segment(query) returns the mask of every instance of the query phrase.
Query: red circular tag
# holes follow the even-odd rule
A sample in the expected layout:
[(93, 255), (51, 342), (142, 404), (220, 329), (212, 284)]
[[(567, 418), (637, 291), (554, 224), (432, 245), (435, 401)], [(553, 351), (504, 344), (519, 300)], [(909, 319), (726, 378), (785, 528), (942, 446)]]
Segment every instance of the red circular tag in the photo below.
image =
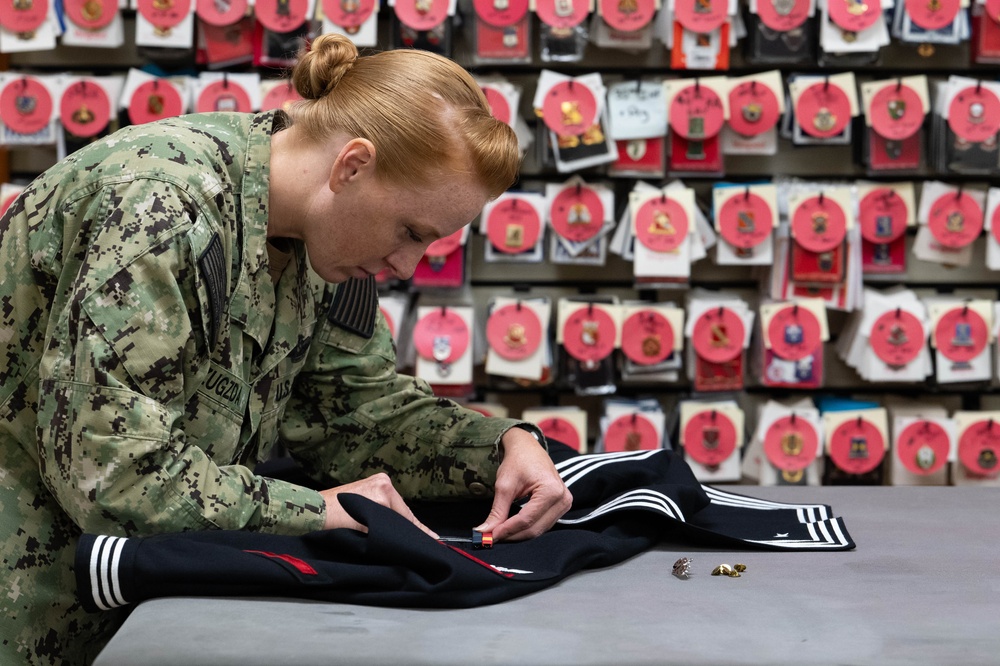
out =
[(684, 430), (684, 450), (686, 455), (697, 462), (707, 467), (714, 467), (719, 465), (731, 456), (736, 449), (737, 435), (733, 422), (725, 415), (714, 410), (707, 410), (698, 413), (689, 418)]
[(844, 30), (851, 32), (859, 32), (872, 26), (880, 16), (882, 12), (880, 0), (829, 0), (827, 5), (830, 18), (835, 24)]
[(757, 13), (764, 25), (778, 32), (788, 32), (801, 26), (809, 18), (810, 0), (760, 0), (757, 4)]
[(403, 24), (415, 30), (422, 31), (429, 31), (441, 24), (448, 18), (449, 0), (396, 0), (394, 7), (396, 15)]
[(413, 338), (415, 348), (419, 355), (427, 360), (450, 364), (460, 358), (468, 348), (470, 337), (469, 329), (464, 319), (454, 311), (442, 307), (420, 318), (414, 327)]
[(989, 333), (987, 325), (982, 316), (974, 310), (964, 306), (953, 308), (940, 317), (934, 331), (935, 347), (948, 359), (957, 363), (967, 363), (982, 353), (989, 341)]
[(1000, 0), (986, 0), (985, 5), (985, 14), (995, 22), (1000, 23)]
[(768, 326), (767, 336), (773, 352), (779, 357), (789, 360), (799, 360), (813, 354), (820, 346), (822, 339), (821, 325), (817, 317), (808, 309), (795, 305), (791, 305), (780, 310), (773, 315)]
[(380, 306), (379, 309), (386, 322), (391, 338), (395, 338), (395, 328), (396, 330), (395, 322), (388, 310)]
[(830, 458), (838, 468), (850, 474), (864, 474), (877, 468), (881, 463), (885, 454), (885, 443), (882, 435), (876, 426), (859, 416), (841, 423), (830, 436), (829, 451)]
[(796, 209), (793, 215), (791, 230), (795, 241), (805, 249), (815, 253), (820, 253), (832, 250), (844, 241), (846, 234), (846, 217), (841, 205), (827, 197), (817, 196), (803, 201)]
[(206, 23), (213, 26), (222, 27), (235, 24), (247, 15), (248, 5), (248, 0), (230, 0), (221, 3), (216, 0), (196, 0), (195, 10), (198, 17)]
[(591, 239), (602, 230), (604, 219), (604, 207), (597, 192), (590, 188), (570, 186), (564, 189), (557, 194), (553, 201), (550, 212), (550, 221), (554, 231), (562, 237), (572, 242), (581, 242)]
[(612, 317), (601, 308), (589, 306), (581, 308), (570, 314), (563, 326), (563, 345), (572, 357), (582, 362), (596, 362), (602, 360), (611, 354), (615, 345), (617, 331)]
[(308, 0), (255, 0), (254, 12), (259, 23), (272, 32), (286, 33), (296, 30), (307, 20)]
[(135, 89), (127, 109), (131, 124), (142, 124), (162, 119), (181, 115), (183, 111), (183, 102), (181, 94), (175, 86), (167, 80), (159, 79), (153, 79), (142, 84)]
[(756, 136), (773, 128), (777, 123), (780, 117), (779, 102), (774, 92), (766, 85), (753, 81), (746, 81), (736, 86), (730, 90), (729, 97), (730, 116), (728, 122), (732, 130), (743, 136)]
[(491, 112), (494, 118), (506, 124), (511, 125), (512, 112), (510, 105), (505, 95), (493, 87), (488, 85), (483, 85), (481, 88), (490, 106)]
[(883, 313), (873, 324), (869, 340), (871, 346), (877, 357), (890, 366), (901, 367), (915, 360), (924, 347), (926, 336), (920, 320), (910, 312), (900, 309)]
[(1000, 473), (1000, 464), (998, 464), (998, 455), (1000, 455), (1000, 427), (990, 419), (973, 423), (963, 433), (958, 442), (958, 456), (960, 461), (966, 469), (975, 474), (995, 479)]
[(948, 460), (950, 444), (947, 432), (940, 424), (926, 420), (918, 420), (905, 427), (897, 437), (896, 450), (897, 457), (910, 472), (919, 475), (930, 475), (942, 469)]
[(547, 127), (560, 136), (581, 135), (593, 124), (597, 116), (597, 101), (592, 91), (586, 85), (569, 80), (558, 83), (548, 90), (545, 95), (542, 109), (543, 119)]
[(655, 14), (656, 8), (655, 0), (634, 0), (627, 2), (620, 0), (600, 0), (600, 12), (605, 21), (611, 28), (621, 31), (630, 32), (640, 30), (651, 22)]
[(724, 363), (732, 360), (739, 356), (742, 351), (745, 337), (745, 329), (742, 319), (730, 308), (721, 306), (711, 308), (700, 315), (694, 325), (692, 333), (692, 342), (695, 350), (700, 357), (707, 361), (715, 363)]
[(587, 17), (590, 11), (590, 0), (536, 0), (535, 11), (542, 22), (554, 28), (565, 30), (581, 24)]
[(653, 450), (661, 448), (661, 442), (654, 425), (646, 416), (636, 413), (618, 417), (609, 424), (604, 434), (604, 449), (605, 453), (642, 450)]
[(150, 24), (159, 29), (169, 29), (177, 26), (190, 14), (193, 0), (137, 0), (137, 10)]
[(111, 104), (107, 94), (103, 87), (92, 81), (82, 79), (66, 87), (60, 102), (60, 119), (65, 129), (75, 136), (82, 137), (94, 137), (107, 127), (111, 116)]
[(445, 257), (451, 254), (461, 246), (462, 242), (462, 237), (465, 230), (465, 226), (447, 236), (439, 239), (431, 243), (425, 251), (424, 255), (428, 257)]
[(487, 235), (491, 243), (497, 250), (509, 254), (515, 254), (528, 251), (538, 242), (541, 226), (541, 220), (534, 206), (516, 197), (510, 197), (498, 203), (491, 209), (487, 221)]
[(885, 86), (872, 97), (869, 116), (873, 130), (884, 138), (892, 140), (903, 140), (915, 134), (922, 127), (924, 120), (923, 106), (919, 96), (911, 87), (900, 84)]
[(955, 21), (961, 4), (960, 0), (905, 0), (905, 8), (913, 23), (922, 28), (933, 31), (946, 27)]
[(979, 143), (992, 139), (1000, 129), (1000, 100), (992, 90), (977, 85), (967, 87), (958, 92), (950, 102), (948, 110), (948, 125), (957, 136), (970, 142)]
[(359, 28), (371, 17), (376, 7), (376, 0), (323, 0), (322, 4), (324, 15), (330, 22), (347, 30), (355, 30)]
[(927, 224), (935, 240), (946, 248), (957, 249), (970, 245), (980, 234), (984, 224), (983, 213), (977, 202), (967, 193), (958, 191), (941, 195), (932, 203), (928, 216)]
[(514, 25), (523, 19), (528, 12), (529, 0), (473, 0), (473, 7), (480, 19), (495, 27), (506, 27)]
[(20, 193), (18, 192), (7, 197), (6, 199), (0, 200), (0, 215), (1, 217), (16, 199)]
[(773, 225), (773, 212), (765, 199), (748, 191), (731, 197), (724, 202), (717, 213), (720, 232), (725, 241), (737, 248), (744, 249), (755, 247), (771, 236)]
[(542, 325), (534, 310), (519, 304), (510, 304), (494, 310), (488, 317), (486, 330), (487, 338), (492, 349), (503, 358), (513, 361), (522, 361), (536, 352), (542, 342)]
[(660, 363), (672, 354), (674, 343), (674, 333), (669, 321), (666, 317), (652, 309), (646, 309), (634, 313), (627, 318), (623, 324), (622, 333), (622, 349), (627, 358), (640, 365), (652, 365)]
[(558, 417), (549, 417), (539, 421), (536, 424), (546, 438), (550, 438), (559, 441), (568, 446), (576, 451), (580, 451), (582, 442), (579, 432), (569, 420)]
[(775, 420), (766, 431), (763, 442), (765, 455), (771, 464), (780, 470), (794, 472), (806, 469), (817, 457), (819, 446), (819, 438), (815, 427), (807, 420), (790, 415)]
[(196, 111), (200, 113), (209, 112), (252, 112), (252, 105), (248, 93), (241, 85), (232, 81), (220, 80), (211, 83), (204, 87), (196, 102)]
[(716, 92), (710, 88), (696, 83), (680, 90), (673, 98), (670, 105), (669, 114), (670, 127), (682, 137), (691, 140), (699, 140), (715, 136), (720, 132), (725, 121), (722, 101)]
[(110, 24), (118, 13), (119, 7), (117, 0), (63, 0), (65, 15), (75, 24), (88, 30), (99, 30)]
[(292, 84), (290, 79), (288, 81), (272, 86), (264, 97), (261, 104), (261, 111), (264, 112), (277, 109), (280, 109), (287, 112), (291, 104), (295, 102), (303, 99), (298, 93)]
[(44, 129), (52, 119), (53, 100), (47, 87), (36, 78), (25, 76), (9, 81), (0, 93), (0, 120), (13, 131), (22, 134), (34, 134)]
[(850, 101), (845, 91), (837, 85), (819, 81), (806, 88), (799, 97), (795, 109), (796, 119), (802, 130), (811, 136), (819, 138), (829, 138), (841, 134), (851, 119)]
[(680, 203), (664, 196), (648, 199), (639, 209), (636, 214), (636, 236), (643, 245), (653, 251), (665, 253), (675, 251), (682, 243), (686, 241), (689, 229), (689, 223), (687, 215)]
[(862, 198), (859, 207), (859, 217), (861, 232), (864, 239), (872, 243), (886, 244), (891, 242), (901, 237), (905, 233), (907, 226), (908, 209), (904, 200), (892, 188), (878, 188), (872, 190)]
[(5, 0), (3, 10), (0, 14), (0, 25), (7, 30), (16, 34), (35, 32), (46, 20), (49, 4), (47, 0), (32, 0), (28, 2), (13, 0)]
[(728, 0), (676, 0), (674, 12), (676, 19), (683, 27), (692, 32), (704, 34), (709, 33), (717, 29), (728, 20)]

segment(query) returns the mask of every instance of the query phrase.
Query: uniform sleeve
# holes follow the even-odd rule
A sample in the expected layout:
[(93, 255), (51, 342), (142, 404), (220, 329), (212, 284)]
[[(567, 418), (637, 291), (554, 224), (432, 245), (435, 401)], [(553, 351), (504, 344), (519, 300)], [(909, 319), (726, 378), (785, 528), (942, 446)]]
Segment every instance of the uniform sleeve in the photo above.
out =
[(38, 438), (39, 464), (44, 481), (69, 516), (85, 531), (139, 534), (196, 529), (244, 529), (283, 533), (300, 533), (323, 527), (325, 508), (318, 492), (255, 476), (244, 466), (216, 464), (210, 454), (213, 447), (233, 449), (235, 443), (195, 441), (180, 427), (186, 403), (201, 382), (208, 366), (207, 340), (211, 330), (209, 294), (198, 270), (199, 240), (213, 235), (207, 212), (192, 202), (197, 200), (172, 186), (154, 180), (108, 187), (77, 203), (70, 202), (60, 213), (81, 216), (81, 227), (97, 227), (86, 247), (65, 249), (62, 291), (52, 315), (40, 371)]
[(395, 349), (387, 326), (376, 306), (373, 331), (360, 332), (351, 326), (343, 327), (326, 315), (320, 324), (305, 367), (296, 382), (282, 423), (281, 438), (288, 450), (315, 478), (340, 484), (386, 471), (402, 496), (410, 498), (446, 498), (484, 496), (491, 492), (499, 462), (499, 440), (506, 431), (518, 425), (541, 435), (535, 426), (508, 419), (489, 418), (442, 398), (435, 397), (425, 381), (395, 372)]

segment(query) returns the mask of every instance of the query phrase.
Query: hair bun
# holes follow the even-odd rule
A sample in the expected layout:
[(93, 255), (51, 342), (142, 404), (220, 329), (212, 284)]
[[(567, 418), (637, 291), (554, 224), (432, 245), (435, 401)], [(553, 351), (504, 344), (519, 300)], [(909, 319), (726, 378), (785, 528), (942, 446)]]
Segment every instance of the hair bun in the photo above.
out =
[(321, 35), (311, 42), (311, 48), (302, 55), (293, 70), (292, 81), (299, 95), (308, 100), (318, 99), (330, 93), (358, 58), (358, 50), (351, 40), (344, 36), (330, 33)]

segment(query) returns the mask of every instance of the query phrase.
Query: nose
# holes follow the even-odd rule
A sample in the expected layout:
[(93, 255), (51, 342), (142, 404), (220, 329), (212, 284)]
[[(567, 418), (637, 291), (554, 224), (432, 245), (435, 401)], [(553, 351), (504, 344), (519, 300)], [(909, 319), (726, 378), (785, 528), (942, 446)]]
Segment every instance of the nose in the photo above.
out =
[(412, 277), (416, 267), (426, 250), (426, 246), (422, 246), (401, 248), (396, 250), (387, 256), (385, 260), (398, 279), (406, 280)]

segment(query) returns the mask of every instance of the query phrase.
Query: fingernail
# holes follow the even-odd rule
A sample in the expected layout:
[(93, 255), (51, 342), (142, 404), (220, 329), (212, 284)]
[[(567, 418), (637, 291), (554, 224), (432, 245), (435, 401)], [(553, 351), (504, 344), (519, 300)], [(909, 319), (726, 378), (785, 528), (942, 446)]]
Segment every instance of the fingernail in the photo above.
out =
[(475, 531), (482, 532), (486, 530), (484, 529), (487, 525), (487, 523), (484, 523), (472, 529)]

